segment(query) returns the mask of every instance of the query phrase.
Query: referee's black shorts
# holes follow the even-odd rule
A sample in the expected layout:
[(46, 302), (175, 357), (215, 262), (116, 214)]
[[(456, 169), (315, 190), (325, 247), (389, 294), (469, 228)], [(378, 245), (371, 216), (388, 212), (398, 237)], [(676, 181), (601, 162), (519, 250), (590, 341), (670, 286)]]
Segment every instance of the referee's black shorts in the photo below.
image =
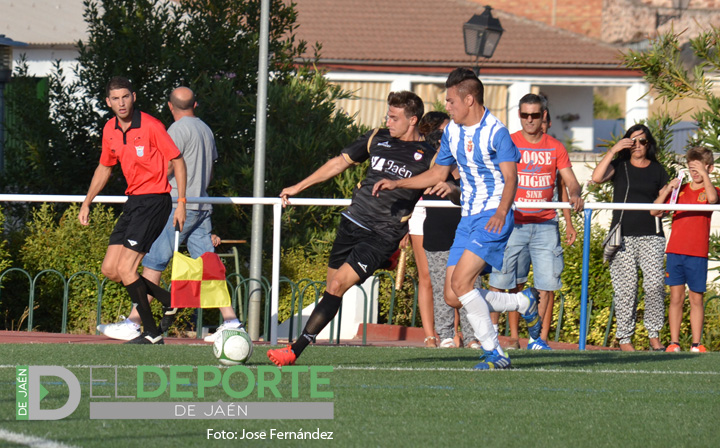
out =
[(147, 194), (143, 195), (130, 195), (127, 201), (111, 235), (109, 241), (109, 245), (120, 245), (140, 253), (148, 253), (153, 243), (162, 232), (172, 208), (172, 200), (170, 194)]
[(335, 240), (329, 258), (328, 267), (332, 269), (339, 269), (344, 263), (348, 263), (360, 278), (360, 284), (373, 275), (376, 270), (386, 267), (388, 260), (398, 248), (399, 241), (388, 241), (376, 233), (359, 226), (342, 215)]

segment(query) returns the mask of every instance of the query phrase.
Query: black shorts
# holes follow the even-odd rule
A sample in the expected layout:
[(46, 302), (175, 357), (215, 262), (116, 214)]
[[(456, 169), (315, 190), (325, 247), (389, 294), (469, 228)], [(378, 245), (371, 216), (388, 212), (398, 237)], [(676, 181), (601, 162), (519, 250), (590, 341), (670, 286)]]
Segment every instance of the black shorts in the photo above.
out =
[(361, 283), (374, 274), (375, 271), (388, 266), (388, 260), (398, 248), (399, 241), (388, 241), (372, 231), (364, 229), (342, 215), (335, 240), (329, 258), (328, 267), (332, 269), (339, 269), (344, 263), (348, 263), (358, 275)]
[(111, 235), (109, 241), (109, 245), (120, 245), (140, 253), (148, 253), (153, 243), (162, 232), (172, 208), (172, 200), (170, 194), (148, 194), (144, 195), (130, 195), (127, 201)]

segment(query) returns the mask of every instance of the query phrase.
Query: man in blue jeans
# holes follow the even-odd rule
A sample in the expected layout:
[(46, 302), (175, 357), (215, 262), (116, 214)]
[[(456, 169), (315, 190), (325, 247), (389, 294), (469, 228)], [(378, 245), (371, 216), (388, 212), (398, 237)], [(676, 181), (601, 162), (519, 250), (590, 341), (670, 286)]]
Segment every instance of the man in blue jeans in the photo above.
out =
[[(527, 281), (531, 262), (533, 267), (534, 285), (540, 295), (538, 312), (542, 320), (548, 312), (552, 313), (552, 309), (547, 309), (555, 291), (561, 288), (560, 278), (564, 265), (555, 209), (529, 209), (531, 202), (552, 202), (558, 172), (567, 186), (570, 203), (576, 211), (582, 210), (584, 203), (580, 195), (580, 186), (575, 176), (566, 150), (562, 143), (548, 134), (543, 133), (542, 126), (544, 112), (541, 96), (527, 93), (519, 102), (519, 112), (522, 130), (512, 134), (511, 139), (520, 151), (521, 159), (517, 164), (518, 186), (515, 196), (514, 227), (505, 249), (502, 269), (493, 268), (489, 283), (493, 291), (508, 290), (515, 292), (522, 290)], [(527, 349), (542, 350), (550, 349), (543, 339), (547, 339), (549, 325), (544, 325), (539, 339), (530, 338)], [(516, 334), (518, 318), (509, 321), (514, 324)], [(498, 322), (495, 314), (492, 321)]]
[[(187, 169), (187, 195), (191, 197), (207, 197), (207, 187), (211, 179), (213, 164), (218, 157), (214, 138), (211, 130), (204, 122), (194, 115), (194, 109), (197, 105), (194, 93), (188, 87), (177, 87), (171, 94), (168, 104), (175, 122), (168, 128), (168, 133), (175, 143), (186, 161)], [(191, 257), (197, 258), (206, 252), (213, 252), (219, 240), (213, 241), (211, 218), (212, 204), (186, 204), (187, 217), (179, 239), (181, 243), (185, 241)], [(175, 231), (171, 214), (161, 234), (155, 241), (143, 261), (143, 277), (158, 285), (162, 274), (172, 258), (174, 251)], [(118, 323), (97, 325), (98, 330), (107, 336), (115, 339), (130, 340), (140, 335), (140, 319), (137, 311), (134, 307), (129, 317)], [(224, 320), (217, 332), (204, 338), (208, 342), (213, 342), (217, 334), (224, 328), (238, 328), (242, 326), (237, 318), (232, 307), (222, 307), (220, 311)], [(171, 195), (177, 198), (177, 187), (171, 166), (168, 171), (169, 180), (172, 187)], [(173, 320), (169, 315), (165, 322)]]

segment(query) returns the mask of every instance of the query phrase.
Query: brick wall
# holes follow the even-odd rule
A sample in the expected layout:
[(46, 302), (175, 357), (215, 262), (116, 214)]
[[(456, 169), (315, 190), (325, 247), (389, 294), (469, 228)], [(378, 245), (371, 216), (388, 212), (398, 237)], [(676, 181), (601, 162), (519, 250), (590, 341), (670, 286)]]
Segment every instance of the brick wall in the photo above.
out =
[(720, 23), (720, 0), (690, 0), (689, 8), (680, 17), (672, 19), (657, 27), (657, 14), (670, 16), (676, 13), (672, 8), (672, 0), (603, 0), (602, 19), (602, 31), (601, 40), (612, 43), (629, 43), (656, 36), (658, 32), (663, 33), (673, 29), (677, 32), (686, 30), (680, 40), (686, 40), (697, 35), (703, 30)]
[(690, 0), (688, 9), (681, 18), (677, 18), (657, 27), (657, 14), (673, 15), (672, 0), (537, 0), (533, 2), (514, 0), (471, 0), (480, 5), (486, 4), (503, 11), (608, 42), (621, 44), (635, 42), (649, 37), (653, 37), (659, 32), (669, 31), (673, 26), (676, 31), (687, 29), (685, 36), (691, 37), (696, 35), (704, 28), (720, 23), (720, 0)]

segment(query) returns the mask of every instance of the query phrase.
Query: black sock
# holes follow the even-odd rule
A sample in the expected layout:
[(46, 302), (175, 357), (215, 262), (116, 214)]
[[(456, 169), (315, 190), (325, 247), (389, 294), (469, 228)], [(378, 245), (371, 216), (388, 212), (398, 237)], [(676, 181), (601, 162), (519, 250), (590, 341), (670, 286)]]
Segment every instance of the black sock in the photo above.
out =
[(692, 342), (691, 347), (697, 347), (701, 344), (697, 343), (693, 343)]
[(144, 277), (140, 276), (140, 278), (144, 283), (150, 295), (156, 298), (161, 303), (166, 307), (170, 307), (171, 301), (171, 296), (170, 292), (155, 284)]
[(316, 307), (308, 319), (307, 323), (301, 335), (296, 342), (292, 346), (292, 350), (298, 358), (302, 352), (311, 342), (315, 342), (316, 337), (328, 324), (334, 318), (338, 311), (343, 298), (331, 294), (326, 291)]
[(145, 332), (154, 337), (160, 333), (157, 327), (147, 297), (148, 291), (142, 276), (139, 279), (132, 283), (124, 286), (130, 296), (132, 302), (137, 305), (137, 310), (140, 316)]

